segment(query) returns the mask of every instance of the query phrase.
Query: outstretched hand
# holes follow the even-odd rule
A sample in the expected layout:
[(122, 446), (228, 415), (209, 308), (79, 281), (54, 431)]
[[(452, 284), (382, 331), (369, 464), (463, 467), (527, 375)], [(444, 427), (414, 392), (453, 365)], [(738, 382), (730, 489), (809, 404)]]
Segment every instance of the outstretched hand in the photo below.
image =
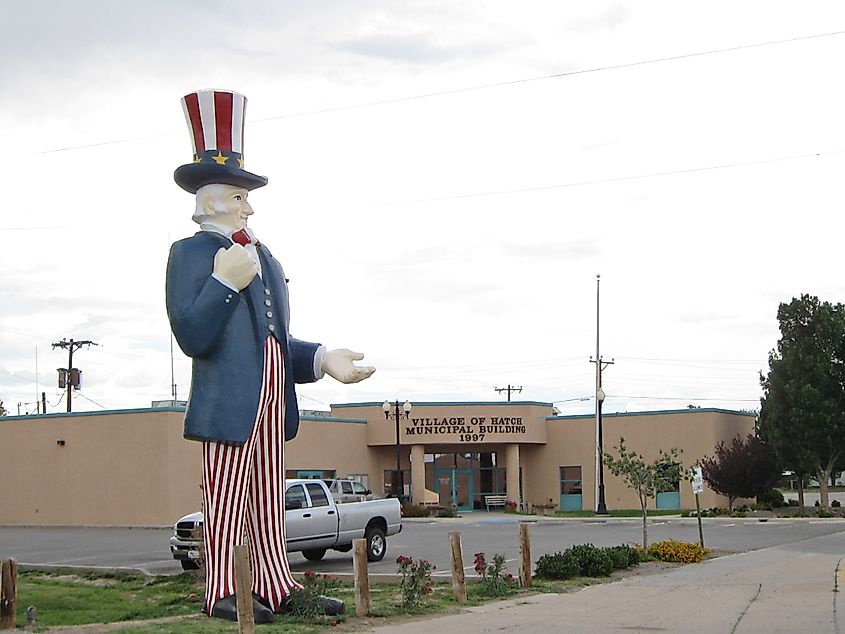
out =
[(322, 362), (322, 368), (325, 373), (331, 376), (340, 382), (347, 384), (356, 383), (368, 378), (375, 372), (375, 368), (370, 366), (357, 366), (352, 362), (362, 360), (365, 355), (346, 349), (335, 349), (326, 352)]

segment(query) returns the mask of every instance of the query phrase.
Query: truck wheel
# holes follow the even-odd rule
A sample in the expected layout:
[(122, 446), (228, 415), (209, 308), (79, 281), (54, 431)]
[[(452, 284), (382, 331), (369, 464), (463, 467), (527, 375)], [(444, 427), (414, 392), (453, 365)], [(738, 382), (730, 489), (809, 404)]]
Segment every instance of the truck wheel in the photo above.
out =
[(192, 560), (180, 560), (182, 567), (184, 571), (199, 570), (199, 565), (196, 561)]
[(386, 553), (386, 542), (384, 533), (379, 527), (371, 526), (366, 530), (365, 537), (367, 544), (367, 558), (369, 562), (374, 562), (381, 561), (384, 557)]
[(326, 553), (326, 548), (318, 548), (316, 549), (311, 549), (302, 551), (303, 556), (310, 561), (318, 561), (322, 560)]

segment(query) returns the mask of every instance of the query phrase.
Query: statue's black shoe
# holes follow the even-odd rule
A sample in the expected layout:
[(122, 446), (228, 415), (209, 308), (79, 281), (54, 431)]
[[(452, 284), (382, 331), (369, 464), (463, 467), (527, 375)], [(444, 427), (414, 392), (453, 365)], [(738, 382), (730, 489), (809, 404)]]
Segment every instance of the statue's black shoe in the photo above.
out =
[(345, 609), (344, 601), (333, 597), (321, 596), (320, 598), (323, 608), (324, 614), (328, 616), (338, 616), (344, 613)]
[[(230, 595), (217, 601), (212, 608), (210, 616), (237, 622), (238, 620), (237, 600), (235, 595)], [(253, 608), (254, 620), (256, 624), (265, 624), (274, 622), (274, 614), (268, 607), (264, 605), (253, 594)]]

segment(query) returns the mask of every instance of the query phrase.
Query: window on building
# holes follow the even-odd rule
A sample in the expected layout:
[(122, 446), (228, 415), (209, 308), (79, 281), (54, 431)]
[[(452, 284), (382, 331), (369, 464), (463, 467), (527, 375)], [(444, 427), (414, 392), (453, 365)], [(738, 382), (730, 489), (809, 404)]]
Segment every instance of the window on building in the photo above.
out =
[(582, 494), (581, 466), (560, 466), (560, 491), (561, 495)]
[(336, 470), (320, 470), (298, 469), (288, 469), (286, 472), (286, 478), (293, 479), (334, 479), (336, 476)]
[(329, 501), (324, 488), (318, 484), (314, 483), (307, 483), (306, 485), (311, 501), (313, 507), (329, 506)]

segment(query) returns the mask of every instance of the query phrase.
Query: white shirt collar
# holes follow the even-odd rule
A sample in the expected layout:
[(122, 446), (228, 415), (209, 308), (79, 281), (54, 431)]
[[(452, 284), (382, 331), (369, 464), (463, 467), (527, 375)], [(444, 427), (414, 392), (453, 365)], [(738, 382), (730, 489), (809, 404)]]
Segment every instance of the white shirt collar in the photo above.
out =
[[(218, 224), (211, 221), (207, 221), (200, 224), (201, 231), (208, 231), (220, 234), (229, 239), (231, 239), (232, 234), (237, 231), (233, 228)], [(257, 241), (254, 232), (247, 226), (245, 229), (253, 244)]]

